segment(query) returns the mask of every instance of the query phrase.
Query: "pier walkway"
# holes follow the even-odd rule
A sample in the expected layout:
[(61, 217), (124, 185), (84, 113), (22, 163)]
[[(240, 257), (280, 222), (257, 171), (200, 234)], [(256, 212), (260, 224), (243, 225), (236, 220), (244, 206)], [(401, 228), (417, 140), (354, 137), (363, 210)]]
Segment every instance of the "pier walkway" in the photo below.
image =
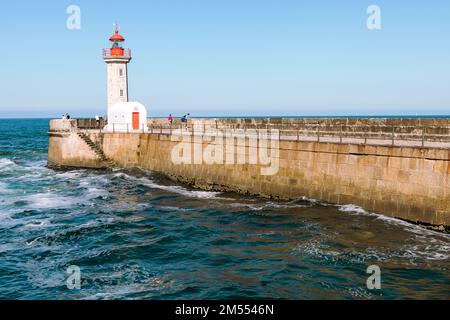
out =
[(219, 123), (211, 121), (199, 121), (193, 118), (188, 125), (179, 123), (155, 123), (150, 120), (147, 127), (134, 130), (127, 125), (116, 124), (112, 130), (104, 131), (103, 125), (99, 127), (89, 119), (77, 120), (76, 128), (82, 131), (110, 133), (121, 133), (162, 134), (175, 136), (214, 137), (218, 136), (250, 139), (261, 138), (277, 139), (281, 141), (296, 141), (349, 144), (382, 146), (411, 147), (443, 149), (450, 149), (450, 126), (422, 126), (372, 125), (337, 125), (329, 126), (318, 124), (292, 124), (288, 125), (272, 124), (237, 124)]

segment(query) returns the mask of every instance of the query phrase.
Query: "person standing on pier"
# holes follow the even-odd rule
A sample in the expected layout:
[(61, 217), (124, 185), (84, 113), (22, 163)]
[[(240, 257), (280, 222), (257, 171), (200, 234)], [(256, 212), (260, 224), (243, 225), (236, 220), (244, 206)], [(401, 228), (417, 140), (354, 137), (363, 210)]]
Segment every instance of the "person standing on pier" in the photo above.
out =
[(189, 125), (190, 113), (188, 113), (185, 119), (186, 125), (186, 129), (188, 129)]
[(181, 126), (182, 128), (184, 123), (187, 129), (187, 117), (186, 115), (182, 115), (184, 116), (180, 119), (182, 124)]

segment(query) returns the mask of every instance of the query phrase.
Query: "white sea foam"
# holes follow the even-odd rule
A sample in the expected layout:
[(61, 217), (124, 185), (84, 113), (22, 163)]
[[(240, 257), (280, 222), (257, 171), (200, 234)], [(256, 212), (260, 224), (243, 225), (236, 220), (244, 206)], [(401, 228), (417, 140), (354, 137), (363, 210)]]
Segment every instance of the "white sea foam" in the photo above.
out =
[(417, 245), (413, 246), (407, 245), (403, 246), (401, 251), (397, 253), (398, 257), (407, 258), (411, 260), (424, 258), (427, 260), (445, 260), (449, 259), (449, 253), (450, 247), (444, 244), (439, 244), (441, 245), (436, 245), (431, 247), (424, 245)]
[(101, 187), (104, 187), (110, 183), (110, 179), (106, 177), (102, 176), (87, 176), (89, 177), (85, 177), (76, 179), (80, 187), (86, 188), (88, 189), (92, 188), (100, 190), (104, 190), (105, 189)]
[(100, 198), (98, 197), (106, 198), (109, 196), (109, 192), (106, 190), (101, 188), (97, 188), (91, 187), (93, 188), (88, 188), (86, 192), (86, 198), (91, 199)]
[(27, 206), (32, 209), (48, 209), (67, 208), (72, 206), (76, 202), (73, 198), (52, 193), (41, 193), (37, 194), (33, 194), (23, 199), (31, 204)]
[(344, 205), (342, 206), (338, 206), (340, 211), (350, 213), (370, 216), (389, 224), (395, 225), (400, 227), (404, 230), (413, 234), (417, 244), (413, 246), (406, 244), (401, 247), (397, 252), (391, 254), (391, 255), (402, 258), (408, 258), (412, 260), (419, 258), (424, 258), (427, 260), (447, 260), (450, 256), (450, 235), (430, 230), (403, 220), (374, 213), (365, 210), (355, 205)]
[(89, 187), (84, 190), (83, 194), (79, 196), (66, 195), (58, 192), (57, 190), (40, 193), (36, 193), (23, 196), (19, 196), (14, 198), (10, 198), (10, 203), (14, 203), (16, 201), (25, 201), (25, 208), (38, 210), (43, 209), (63, 209), (72, 207), (75, 205), (84, 204), (88, 201), (101, 197), (105, 198), (109, 196), (108, 191), (102, 188), (93, 187)]
[(351, 288), (347, 289), (348, 293), (353, 297), (357, 299), (371, 299), (372, 297), (372, 295), (366, 289), (358, 288)]
[[(222, 194), (220, 192), (198, 191), (192, 190), (188, 190), (180, 186), (166, 186), (157, 184), (147, 179), (143, 179), (145, 180), (142, 180), (143, 184), (149, 187), (163, 190), (182, 195), (189, 197), (191, 197), (203, 199), (218, 199), (218, 195)], [(144, 181), (147, 180), (149, 181)]]
[(218, 195), (222, 194), (220, 192), (203, 191), (189, 190), (180, 186), (173, 186), (161, 185), (156, 183), (152, 180), (144, 177), (140, 178), (137, 178), (124, 173), (116, 173), (114, 176), (124, 178), (135, 181), (151, 188), (158, 189), (190, 197), (205, 199), (219, 199)]
[[(247, 203), (243, 203), (235, 202), (228, 205), (235, 208), (240, 208), (240, 207), (249, 209), (253, 211), (261, 211), (267, 209), (289, 209), (302, 208), (306, 208), (310, 207), (316, 203), (316, 201), (308, 198), (300, 198), (300, 199), (287, 202), (278, 202), (268, 201), (260, 203), (251, 204)], [(308, 202), (308, 204), (302, 204), (298, 203), (298, 200)], [(232, 200), (234, 199), (229, 199)]]
[(48, 170), (50, 169), (46, 168), (47, 162), (47, 160), (41, 160), (35, 161), (35, 160), (33, 161), (28, 161), (24, 163), (26, 167), (33, 169), (39, 169)]
[(315, 240), (309, 240), (298, 245), (293, 249), (296, 251), (307, 254), (307, 255), (314, 256), (327, 261), (336, 261), (341, 254), (341, 253), (333, 250), (328, 246), (323, 244), (323, 241)]
[(373, 248), (368, 248), (357, 251), (353, 249), (337, 251), (333, 250), (331, 246), (325, 244), (323, 240), (309, 240), (298, 245), (294, 248), (294, 252), (298, 252), (321, 259), (321, 260), (334, 263), (340, 261), (347, 261), (353, 263), (365, 263), (368, 261), (388, 261), (392, 259), (400, 259), (408, 261), (408, 263), (414, 265), (418, 263), (423, 263), (424, 259), (429, 261), (438, 260), (447, 260), (449, 257), (449, 246), (442, 242), (430, 247), (425, 244), (416, 244), (412, 246), (407, 244), (400, 247), (394, 250), (387, 249), (386, 251), (380, 251)]
[(369, 212), (358, 206), (352, 204), (349, 204), (345, 205), (340, 205), (338, 206), (338, 210), (342, 212), (347, 212), (351, 214), (362, 215), (376, 215)]
[(175, 291), (179, 289), (174, 280), (165, 275), (161, 276), (154, 276), (144, 271), (140, 271), (135, 268), (130, 268), (130, 270), (120, 270), (110, 273), (108, 277), (101, 275), (102, 279), (106, 281), (113, 281), (119, 279), (123, 283), (113, 286), (107, 285), (101, 288), (101, 292), (97, 292), (83, 298), (82, 299), (90, 300), (105, 299), (116, 299), (125, 298), (128, 296), (146, 292), (145, 298), (149, 298), (155, 295), (159, 295), (162, 290), (167, 291)]
[(61, 173), (57, 173), (55, 176), (55, 177), (60, 178), (64, 178), (70, 179), (82, 177), (80, 176), (86, 171), (82, 170), (79, 170), (75, 171), (70, 171)]
[(22, 232), (28, 230), (43, 228), (50, 226), (56, 226), (51, 223), (51, 219), (47, 218), (41, 218), (38, 216), (29, 217), (25, 217), (18, 219), (14, 219), (12, 218), (15, 213), (19, 213), (22, 211), (18, 210), (15, 212), (11, 212), (6, 215), (2, 218), (0, 213), (0, 227), (4, 229), (9, 229), (19, 227), (19, 232)]
[(244, 204), (246, 203), (231, 203), (230, 206), (236, 208), (245, 208), (249, 209), (253, 211), (260, 211), (264, 209), (265, 207), (264, 205)]
[(158, 207), (163, 210), (173, 211), (188, 212), (192, 210), (190, 209), (184, 208), (172, 206), (160, 206), (162, 207)]
[(47, 226), (51, 224), (49, 219), (45, 219), (40, 221), (35, 221), (28, 223), (25, 226), (24, 224), (24, 228), (29, 228), (33, 229), (42, 227)]
[(16, 166), (16, 163), (11, 160), (7, 158), (0, 158), (0, 169), (2, 169), (13, 166)]
[[(300, 200), (310, 202), (312, 204), (316, 204), (318, 201), (315, 199), (310, 198), (305, 196), (302, 196), (299, 200)], [(297, 200), (293, 200), (294, 202), (297, 201), (299, 201)]]
[(379, 214), (367, 211), (360, 207), (352, 204), (347, 205), (337, 205), (338, 209), (343, 212), (347, 212), (351, 214), (371, 216), (390, 224), (401, 226), (406, 230), (413, 233), (421, 235), (432, 235), (439, 236), (445, 238), (450, 241), (450, 235), (438, 232), (424, 228), (419, 225), (414, 224), (400, 219)]

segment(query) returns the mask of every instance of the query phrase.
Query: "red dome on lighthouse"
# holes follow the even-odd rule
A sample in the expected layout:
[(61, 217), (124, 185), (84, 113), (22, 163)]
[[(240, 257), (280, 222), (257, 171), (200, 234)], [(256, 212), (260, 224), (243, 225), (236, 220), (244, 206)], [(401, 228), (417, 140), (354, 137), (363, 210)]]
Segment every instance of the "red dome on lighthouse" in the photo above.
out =
[(115, 29), (115, 33), (109, 40), (112, 42), (121, 42), (125, 41), (125, 38), (121, 35), (120, 35), (118, 26), (116, 25)]

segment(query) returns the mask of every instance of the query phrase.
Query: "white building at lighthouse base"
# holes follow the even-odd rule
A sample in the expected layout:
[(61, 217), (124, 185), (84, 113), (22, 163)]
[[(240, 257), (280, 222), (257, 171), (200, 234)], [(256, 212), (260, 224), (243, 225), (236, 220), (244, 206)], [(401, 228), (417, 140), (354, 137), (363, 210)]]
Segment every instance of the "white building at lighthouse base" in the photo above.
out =
[(148, 132), (147, 119), (147, 111), (144, 105), (138, 102), (118, 102), (108, 108), (107, 121), (107, 125), (103, 130), (113, 132)]

